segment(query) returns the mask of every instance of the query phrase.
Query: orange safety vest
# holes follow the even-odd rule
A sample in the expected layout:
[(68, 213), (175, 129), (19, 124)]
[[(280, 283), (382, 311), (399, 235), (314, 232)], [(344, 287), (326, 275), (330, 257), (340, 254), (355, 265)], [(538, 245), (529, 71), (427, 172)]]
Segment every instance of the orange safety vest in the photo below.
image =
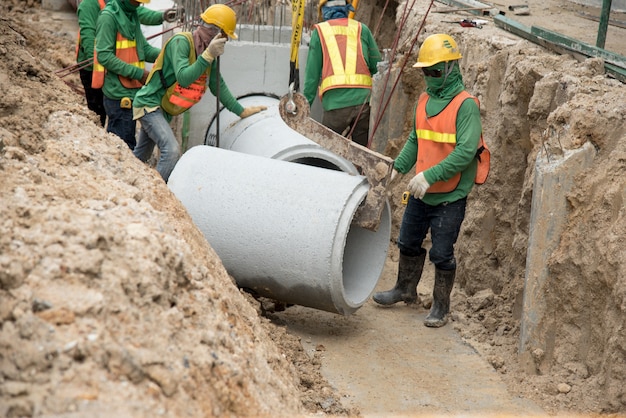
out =
[(323, 22), (315, 25), (319, 33), (323, 52), (322, 80), (319, 87), (320, 98), (327, 90), (338, 88), (361, 88), (372, 89), (372, 80), (370, 72), (363, 54), (361, 42), (361, 24), (353, 19), (343, 18)]
[[(166, 92), (161, 101), (161, 106), (164, 111), (174, 116), (178, 115), (184, 112), (200, 101), (207, 89), (206, 82), (210, 70), (208, 69), (197, 79), (187, 87), (183, 87), (176, 81), (170, 86), (165, 85), (165, 79), (161, 78), (164, 88), (166, 88)], [(146, 82), (148, 83), (156, 71), (162, 70), (166, 45), (174, 38), (172, 36), (163, 47), (151, 70)], [(182, 32), (179, 34), (186, 37), (190, 44), (189, 61), (190, 64), (195, 63), (197, 59), (192, 34), (189, 32)]]
[[(145, 68), (145, 62), (139, 60), (136, 45), (136, 40), (129, 40), (125, 38), (118, 31), (116, 42), (116, 57), (125, 62), (141, 69)], [(97, 61), (97, 54), (94, 47), (94, 61), (92, 77), (92, 88), (103, 88), (104, 80), (106, 69)], [(118, 76), (123, 86), (130, 89), (139, 88), (143, 85), (140, 80), (133, 79), (119, 75)]]
[[(77, 38), (76, 51), (76, 58), (78, 58), (79, 49), (80, 45), (80, 30), (79, 30)], [(101, 11), (106, 5), (106, 0), (98, 0), (98, 3)]]
[[(438, 114), (432, 117), (427, 117), (426, 106), (428, 96), (425, 92), (421, 94), (416, 109), (416, 133), (418, 141), (418, 152), (416, 166), (416, 173), (422, 172), (444, 160), (454, 149), (456, 145), (456, 119), (458, 111), (464, 100), (471, 98), (480, 106), (478, 99), (472, 96), (466, 91), (462, 91)], [(489, 171), (490, 161), (490, 153), (484, 141), (481, 133), (476, 155), (478, 162), (478, 167), (475, 179), (475, 184), (483, 184), (486, 180)], [(445, 193), (453, 191), (457, 186), (461, 177), (461, 173), (457, 173), (447, 181), (438, 181), (431, 185), (427, 191), (429, 193)]]

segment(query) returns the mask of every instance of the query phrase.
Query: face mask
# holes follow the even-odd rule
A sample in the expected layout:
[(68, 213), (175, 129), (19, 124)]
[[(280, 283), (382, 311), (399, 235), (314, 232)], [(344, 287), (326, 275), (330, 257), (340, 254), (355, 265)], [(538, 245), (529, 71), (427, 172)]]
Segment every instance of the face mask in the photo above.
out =
[[(445, 72), (445, 63), (442, 62), (426, 68), (424, 76), (427, 89), (435, 93), (440, 92), (443, 88), (447, 79)], [(441, 76), (437, 77), (430, 75), (428, 75), (432, 73), (437, 73)]]
[(121, 5), (123, 10), (128, 11), (133, 11), (137, 9), (142, 4), (138, 3), (134, 4), (129, 0), (124, 1), (120, 2)]

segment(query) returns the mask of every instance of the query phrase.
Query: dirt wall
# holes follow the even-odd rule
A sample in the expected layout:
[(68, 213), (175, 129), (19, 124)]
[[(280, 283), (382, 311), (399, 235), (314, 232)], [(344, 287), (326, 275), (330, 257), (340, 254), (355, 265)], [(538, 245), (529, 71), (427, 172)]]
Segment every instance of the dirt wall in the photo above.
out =
[[(479, 30), (469, 30), (431, 21), (425, 27), (420, 40), (432, 33), (450, 33), (461, 46), (463, 57), (461, 64), (465, 83), (469, 91), (480, 99), (485, 138), (492, 152), (492, 168), (487, 184), (475, 188), (470, 197), (467, 216), (457, 246), (458, 269), (457, 280), (469, 299), (457, 301), (457, 329), (478, 349), (492, 358), (496, 370), (504, 353), (510, 354), (507, 371), (499, 370), (522, 381), (526, 375), (546, 392), (540, 396), (548, 408), (578, 408), (607, 412), (626, 411), (626, 396), (623, 384), (626, 365), (625, 251), (626, 225), (624, 199), (626, 195), (624, 148), (626, 141), (626, 85), (604, 74), (603, 61), (591, 58), (581, 63), (568, 55), (558, 55), (527, 41), (505, 34), (492, 26)], [(528, 348), (535, 363), (528, 369), (521, 360), (519, 345), (530, 222), (535, 163), (538, 152), (546, 152), (556, 161), (567, 151), (579, 148), (590, 141), (597, 151), (592, 168), (580, 172), (567, 199), (567, 225), (547, 266), (549, 277), (543, 290), (547, 308), (541, 326), (547, 336), (546, 349)], [(404, 91), (413, 92), (410, 102), (415, 103), (415, 94), (424, 90), (420, 75), (407, 70), (403, 76)], [(421, 23), (422, 15), (416, 13), (411, 16), (402, 44), (409, 45)], [(399, 151), (404, 138), (394, 138), (386, 152), (393, 156)], [(559, 396), (556, 382), (565, 382), (570, 396)], [(471, 305), (472, 295), (481, 295), (482, 306)], [(412, 108), (407, 117), (406, 133), (412, 121)], [(396, 220), (401, 218), (402, 209), (395, 206)], [(415, 52), (408, 56), (409, 64), (415, 63)], [(402, 3), (398, 8), (397, 22), (402, 14)]]
[(84, 98), (65, 83), (79, 83), (75, 74), (63, 80), (53, 73), (73, 64), (74, 35), (63, 22), (54, 22), (50, 12), (41, 13), (17, 3), (3, 6), (0, 21), (0, 89), (4, 94), (0, 107), (0, 361), (0, 415), (4, 417), (44, 416), (139, 417), (172, 416), (263, 416), (296, 415), (312, 412), (343, 413), (335, 395), (320, 377), (315, 364), (303, 352), (299, 341), (260, 316), (259, 304), (238, 290), (217, 256), (178, 201), (153, 169), (139, 162), (117, 136), (105, 133), (84, 103)]

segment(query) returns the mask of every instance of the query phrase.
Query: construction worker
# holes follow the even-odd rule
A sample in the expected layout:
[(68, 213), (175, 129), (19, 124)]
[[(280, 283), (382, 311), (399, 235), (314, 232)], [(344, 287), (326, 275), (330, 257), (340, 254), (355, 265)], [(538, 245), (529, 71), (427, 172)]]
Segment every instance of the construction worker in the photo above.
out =
[(314, 25), (310, 41), (305, 73), (304, 95), (311, 106), (319, 87), (319, 94), (323, 109), (322, 124), (364, 146), (368, 145), (370, 111), (369, 102), (372, 84), (372, 76), (377, 70), (377, 64), (381, 58), (380, 52), (371, 32), (366, 25), (347, 17), (354, 10), (351, 4), (345, 0), (320, 0), (318, 9), (319, 17), (323, 22)]
[(201, 15), (201, 22), (193, 32), (184, 32), (174, 35), (163, 48), (149, 76), (146, 85), (136, 94), (133, 106), (134, 119), (140, 121), (141, 127), (137, 145), (134, 151), (135, 156), (146, 163), (152, 153), (155, 145), (159, 148), (160, 154), (156, 169), (166, 182), (181, 154), (181, 150), (169, 123), (173, 116), (181, 114), (200, 101), (208, 86), (211, 92), (215, 94), (219, 82), (220, 101), (228, 110), (244, 119), (267, 108), (263, 106), (253, 106), (244, 108), (231, 93), (221, 76), (214, 68), (215, 61), (223, 52), (228, 38), (237, 39), (235, 31), (236, 23), (236, 13), (228, 6), (221, 4), (214, 4), (206, 9)]
[[(79, 30), (76, 52), (77, 63), (81, 66), (79, 73), (82, 84), (84, 88), (85, 96), (88, 108), (96, 113), (100, 117), (101, 125), (105, 127), (106, 117), (106, 113), (104, 109), (102, 88), (92, 88), (92, 80), (94, 45), (97, 19), (101, 11), (105, 7), (108, 0), (82, 0), (78, 6), (77, 11)], [(163, 21), (172, 22), (177, 18), (177, 14), (176, 9), (172, 8), (162, 11), (151, 10), (145, 7), (139, 7), (137, 11), (140, 23), (144, 25), (160, 25)]]
[(412, 304), (417, 301), (417, 286), (421, 277), (427, 251), (421, 246), (430, 229), (432, 245), (428, 257), (435, 266), (435, 278), (432, 307), (424, 322), (427, 327), (440, 327), (447, 324), (450, 304), (450, 295), (455, 280), (456, 264), (454, 249), (465, 214), (467, 197), (475, 183), (484, 182), (488, 171), (489, 151), (484, 146), (478, 100), (465, 90), (459, 65), (462, 56), (455, 40), (447, 34), (435, 34), (426, 38), (419, 50), (417, 62), (413, 67), (421, 68), (425, 77), (426, 91), (420, 95), (415, 112), (414, 127), (394, 164), (393, 178), (399, 173), (408, 173), (415, 164), (417, 174), (409, 181), (408, 188), (411, 195), (404, 213), (397, 242), (400, 252), (397, 281), (391, 290), (375, 293), (372, 299), (380, 305), (391, 305), (401, 301)]
[(135, 135), (136, 123), (133, 118), (132, 105), (136, 92), (142, 87), (149, 73), (145, 66), (145, 62), (153, 63), (161, 50), (149, 44), (142, 32), (137, 10), (142, 3), (147, 4), (151, 0), (110, 0), (100, 14), (97, 21), (96, 28), (94, 62), (92, 84), (92, 88), (102, 88), (104, 108), (108, 118), (106, 130), (117, 135), (126, 142), (130, 149), (134, 149), (136, 142)]

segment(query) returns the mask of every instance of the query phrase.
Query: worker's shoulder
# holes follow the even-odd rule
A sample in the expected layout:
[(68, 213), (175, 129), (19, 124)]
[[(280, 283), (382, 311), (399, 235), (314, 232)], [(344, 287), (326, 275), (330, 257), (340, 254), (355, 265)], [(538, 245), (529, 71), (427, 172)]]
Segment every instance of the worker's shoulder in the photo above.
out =
[(78, 4), (77, 8), (77, 12), (83, 10), (95, 7), (99, 7), (99, 5), (98, 0), (81, 0)]
[(193, 36), (192, 32), (178, 32), (171, 37), (167, 42), (167, 46), (170, 48), (183, 48), (188, 50), (194, 45)]

